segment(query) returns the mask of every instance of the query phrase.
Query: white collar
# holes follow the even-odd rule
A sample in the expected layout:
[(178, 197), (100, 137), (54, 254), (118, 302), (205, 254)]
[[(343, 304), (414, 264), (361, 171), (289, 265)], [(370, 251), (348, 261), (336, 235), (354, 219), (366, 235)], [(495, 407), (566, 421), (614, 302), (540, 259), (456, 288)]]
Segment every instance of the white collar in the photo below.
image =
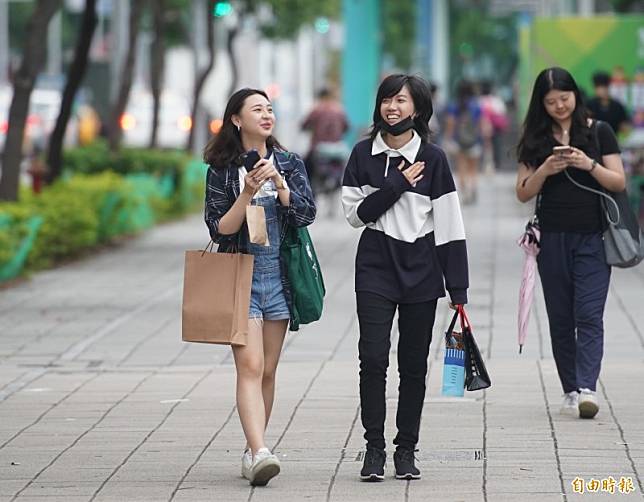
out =
[(412, 130), (412, 139), (407, 143), (398, 149), (393, 149), (387, 145), (382, 137), (382, 131), (378, 132), (372, 143), (371, 155), (374, 156), (384, 152), (386, 152), (388, 156), (403, 156), (409, 163), (414, 163), (421, 145), (421, 141), (420, 137), (415, 130)]

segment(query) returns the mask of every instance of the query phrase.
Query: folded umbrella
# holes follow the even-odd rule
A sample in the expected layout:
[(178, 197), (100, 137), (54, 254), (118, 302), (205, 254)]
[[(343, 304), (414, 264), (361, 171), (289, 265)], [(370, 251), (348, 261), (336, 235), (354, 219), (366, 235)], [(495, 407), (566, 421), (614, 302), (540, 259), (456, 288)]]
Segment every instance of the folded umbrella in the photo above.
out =
[(519, 353), (521, 353), (527, 336), (527, 328), (534, 295), (534, 290), (537, 268), (536, 258), (540, 249), (540, 230), (536, 220), (532, 219), (526, 226), (525, 232), (519, 239), (517, 243), (525, 251), (525, 259), (519, 295), (518, 326), (518, 333)]

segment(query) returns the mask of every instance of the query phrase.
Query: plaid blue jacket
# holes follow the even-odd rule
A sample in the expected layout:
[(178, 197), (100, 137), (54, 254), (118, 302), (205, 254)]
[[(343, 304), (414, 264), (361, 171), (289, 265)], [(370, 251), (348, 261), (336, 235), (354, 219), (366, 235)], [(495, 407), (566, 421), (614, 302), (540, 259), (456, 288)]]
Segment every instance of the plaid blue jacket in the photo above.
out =
[[(223, 168), (209, 167), (207, 174), (205, 205), (205, 220), (212, 240), (219, 245), (218, 252), (237, 252), (248, 253), (248, 230), (245, 221), (237, 233), (229, 235), (219, 233), (219, 223), (221, 219), (233, 205), (240, 193), (238, 166), (232, 164)], [(284, 238), (287, 226), (302, 227), (310, 225), (315, 220), (316, 208), (311, 188), (303, 162), (296, 154), (275, 149), (274, 154), (275, 166), (283, 177), (290, 191), (290, 203), (288, 207), (278, 205), (278, 220), (280, 224), (280, 242)], [(292, 312), (291, 294), (290, 285), (284, 264), (280, 263), (282, 284), (289, 308)]]

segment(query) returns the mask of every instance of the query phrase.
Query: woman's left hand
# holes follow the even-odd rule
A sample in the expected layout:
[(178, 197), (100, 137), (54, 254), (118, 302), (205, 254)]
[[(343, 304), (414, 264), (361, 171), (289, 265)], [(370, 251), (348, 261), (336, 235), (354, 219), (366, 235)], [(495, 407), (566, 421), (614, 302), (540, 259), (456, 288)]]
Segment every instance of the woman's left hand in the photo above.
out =
[(587, 156), (586, 153), (579, 149), (572, 146), (572, 153), (565, 156), (566, 160), (567, 160), (569, 165), (581, 170), (586, 171), (590, 171), (592, 168), (592, 159)]

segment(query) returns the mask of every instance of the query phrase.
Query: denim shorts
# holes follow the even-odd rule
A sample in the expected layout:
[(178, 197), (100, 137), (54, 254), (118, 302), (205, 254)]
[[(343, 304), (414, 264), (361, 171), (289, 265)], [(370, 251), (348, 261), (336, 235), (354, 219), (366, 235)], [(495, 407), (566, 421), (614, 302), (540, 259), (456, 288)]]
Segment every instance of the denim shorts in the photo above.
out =
[(280, 232), (276, 207), (276, 200), (274, 196), (253, 198), (252, 203), (264, 207), (269, 245), (265, 246), (252, 243), (249, 244), (249, 252), (254, 255), (254, 264), (252, 280), (249, 314), (249, 319), (278, 320), (290, 320), (290, 313), (283, 289), (280, 270)]
[(274, 260), (262, 260), (263, 256), (256, 256), (252, 280), (249, 314), (249, 319), (278, 320), (289, 320), (290, 314), (283, 290), (280, 272), (279, 261)]

